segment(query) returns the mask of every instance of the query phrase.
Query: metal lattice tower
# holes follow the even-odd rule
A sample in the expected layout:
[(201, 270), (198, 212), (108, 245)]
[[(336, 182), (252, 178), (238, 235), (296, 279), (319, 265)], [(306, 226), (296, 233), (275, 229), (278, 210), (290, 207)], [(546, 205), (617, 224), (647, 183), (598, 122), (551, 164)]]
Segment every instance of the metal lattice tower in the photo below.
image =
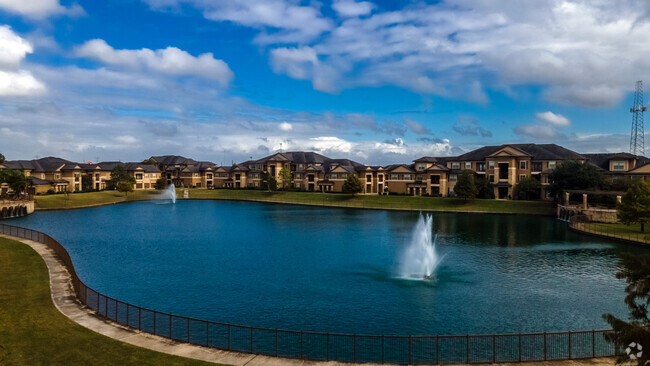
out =
[(630, 153), (640, 156), (645, 156), (644, 139), (644, 119), (643, 114), (647, 109), (643, 103), (643, 81), (637, 81), (634, 99), (634, 104), (630, 111), (633, 115), (630, 143)]

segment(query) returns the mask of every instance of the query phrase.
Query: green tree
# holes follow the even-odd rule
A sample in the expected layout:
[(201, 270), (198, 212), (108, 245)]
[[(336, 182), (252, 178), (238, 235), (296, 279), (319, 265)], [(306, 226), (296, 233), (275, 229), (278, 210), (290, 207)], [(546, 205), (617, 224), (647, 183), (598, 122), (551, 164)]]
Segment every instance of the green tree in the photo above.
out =
[(5, 162), (5, 158), (3, 154), (0, 154), (0, 164), (3, 164)]
[(477, 198), (484, 199), (493, 199), (495, 198), (493, 185), (483, 176), (479, 176), (475, 178), (475, 185), (477, 189)]
[[(620, 270), (616, 274), (617, 279), (623, 279), (627, 282), (625, 302), (630, 312), (630, 322), (616, 318), (613, 314), (604, 314), (603, 318), (612, 326), (613, 332), (605, 335), (606, 339), (614, 344), (617, 349), (624, 349), (633, 342), (644, 346), (642, 356), (636, 360), (639, 366), (648, 365), (650, 361), (650, 353), (647, 348), (650, 344), (650, 321), (648, 311), (650, 304), (650, 255), (624, 254), (619, 261)], [(628, 363), (630, 359), (624, 351), (617, 360), (617, 364)]]
[(477, 198), (478, 190), (475, 184), (474, 176), (471, 172), (467, 171), (463, 171), (458, 177), (456, 184), (453, 189), (455, 195), (466, 200)]
[[(134, 177), (130, 175), (123, 164), (117, 164), (111, 171), (111, 185), (116, 188), (121, 192), (128, 192), (133, 190), (133, 186), (136, 182)], [(129, 185), (131, 189), (127, 191), (127, 185)]]
[(145, 160), (141, 163), (143, 164), (150, 165), (155, 165), (159, 164), (152, 158), (150, 158)]
[(128, 197), (128, 192), (132, 192), (134, 190), (133, 185), (133, 183), (126, 181), (122, 181), (117, 184), (117, 190), (121, 192), (124, 192), (127, 197)]
[(157, 179), (154, 185), (154, 188), (157, 190), (162, 190), (166, 189), (167, 185), (167, 181), (162, 175), (161, 177)]
[(20, 192), (24, 191), (27, 187), (32, 185), (32, 177), (28, 177), (22, 172), (18, 170), (10, 169), (5, 169), (0, 171), (0, 183), (6, 183), (12, 190), (16, 192)]
[(595, 165), (574, 160), (560, 162), (556, 167), (549, 175), (549, 190), (552, 196), (557, 197), (563, 190), (580, 190), (589, 189), (598, 190), (606, 188), (607, 185), (602, 174)]
[(620, 221), (627, 225), (638, 223), (641, 225), (641, 231), (644, 232), (644, 225), (650, 218), (650, 184), (643, 180), (639, 180), (634, 183), (622, 197), (621, 202), (617, 207), (617, 216)]
[(82, 191), (92, 191), (93, 189), (93, 185), (92, 176), (87, 174), (82, 174), (81, 179), (81, 183)]
[(290, 170), (285, 167), (286, 168), (282, 168), (279, 172), (279, 176), (281, 180), (282, 188), (286, 190), (286, 189), (290, 188), (293, 181), (293, 177)]
[(265, 187), (269, 192), (278, 190), (277, 189), (277, 182), (276, 178), (272, 175), (270, 173), (266, 172), (264, 175), (264, 179), (263, 184), (264, 182)]
[(541, 188), (541, 184), (539, 180), (531, 177), (527, 177), (520, 180), (516, 185), (514, 191), (515, 191), (515, 195), (518, 199), (522, 199), (529, 200), (533, 197), (539, 198), (538, 194)]
[(345, 193), (354, 194), (361, 193), (363, 190), (363, 184), (360, 180), (356, 174), (351, 174), (345, 179), (347, 180), (343, 183), (342, 190)]

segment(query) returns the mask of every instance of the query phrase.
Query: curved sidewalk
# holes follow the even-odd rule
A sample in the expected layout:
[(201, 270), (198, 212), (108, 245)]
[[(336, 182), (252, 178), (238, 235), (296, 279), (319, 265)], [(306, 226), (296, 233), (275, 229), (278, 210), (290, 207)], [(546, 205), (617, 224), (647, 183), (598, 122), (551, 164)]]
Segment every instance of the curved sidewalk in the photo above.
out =
[[(230, 365), (250, 366), (299, 365), (350, 365), (349, 363), (329, 362), (315, 362), (241, 353), (221, 350), (172, 341), (168, 339), (131, 329), (96, 316), (94, 312), (82, 306), (78, 301), (74, 293), (70, 274), (54, 252), (44, 244), (29, 240), (6, 235), (0, 235), (6, 238), (21, 242), (33, 248), (44, 260), (48, 268), (52, 300), (56, 308), (67, 317), (79, 324), (98, 333), (129, 344), (168, 354), (211, 362)], [(522, 363), (525, 365), (574, 366), (605, 366), (614, 365), (614, 360), (607, 358), (598, 359)]]

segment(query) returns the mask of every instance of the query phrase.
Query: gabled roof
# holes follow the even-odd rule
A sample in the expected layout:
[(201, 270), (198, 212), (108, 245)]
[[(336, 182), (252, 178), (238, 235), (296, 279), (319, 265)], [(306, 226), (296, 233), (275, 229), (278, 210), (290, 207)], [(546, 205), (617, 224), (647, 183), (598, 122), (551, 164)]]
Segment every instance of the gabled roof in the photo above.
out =
[(147, 173), (159, 173), (160, 171), (157, 166), (152, 165), (134, 162), (128, 162), (124, 164), (127, 171), (139, 171)]
[(511, 147), (520, 151), (530, 156), (532, 160), (585, 160), (585, 157), (573, 151), (555, 144), (504, 144), (506, 145), (492, 146), (485, 146), (461, 155), (455, 158), (450, 158), (447, 160), (462, 161), (480, 161), (506, 147)]
[(637, 161), (635, 169), (650, 163), (650, 159), (643, 156), (638, 156), (630, 153), (622, 152), (616, 153), (599, 153), (581, 154), (592, 164), (605, 171), (609, 171), (609, 164), (610, 160), (616, 159), (629, 160), (636, 159)]
[(163, 155), (161, 156), (152, 156), (151, 158), (159, 164), (164, 165), (194, 165), (198, 163), (198, 162), (192, 159), (181, 156), (175, 155)]
[(391, 172), (401, 167), (405, 168), (407, 170), (412, 173), (416, 173), (413, 164), (409, 165), (403, 164), (394, 164), (384, 167), (384, 168), (387, 172)]

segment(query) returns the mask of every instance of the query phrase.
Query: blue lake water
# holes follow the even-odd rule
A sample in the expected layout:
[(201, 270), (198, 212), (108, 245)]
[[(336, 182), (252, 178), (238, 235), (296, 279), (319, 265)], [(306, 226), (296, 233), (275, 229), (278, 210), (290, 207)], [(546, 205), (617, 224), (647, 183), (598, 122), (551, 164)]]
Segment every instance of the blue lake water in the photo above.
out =
[(530, 332), (607, 329), (601, 314), (609, 312), (625, 317), (624, 282), (615, 278), (621, 252), (650, 252), (637, 246), (604, 241), (569, 231), (565, 223), (547, 217), (434, 213), (432, 230), (437, 236), (437, 252), (444, 257), (432, 281), (411, 281), (398, 278), (398, 260), (409, 243), (419, 213), (396, 212), (221, 201), (178, 201), (176, 205), (144, 202), (68, 211), (40, 212), (8, 223), (46, 232), (63, 244), (70, 253), (80, 278), (89, 286), (109, 296), (163, 312), (228, 323), (295, 330), (366, 334), (454, 334)]

